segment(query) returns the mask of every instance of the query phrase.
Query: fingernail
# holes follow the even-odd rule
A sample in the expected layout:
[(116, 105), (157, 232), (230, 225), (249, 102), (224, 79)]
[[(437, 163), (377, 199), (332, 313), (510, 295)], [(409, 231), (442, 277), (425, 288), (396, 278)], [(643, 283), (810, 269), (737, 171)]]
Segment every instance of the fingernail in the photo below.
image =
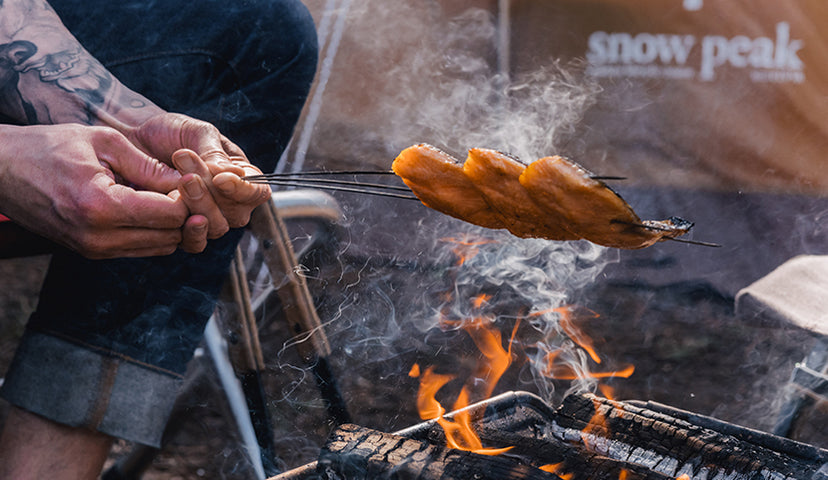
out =
[(172, 159), (174, 164), (178, 170), (187, 173), (191, 172), (195, 170), (195, 162), (191, 155), (191, 153), (186, 151), (179, 151), (174, 154)]
[(192, 179), (184, 183), (184, 188), (188, 196), (192, 199), (196, 200), (201, 198), (203, 194), (203, 191), (200, 184), (196, 178), (192, 178)]

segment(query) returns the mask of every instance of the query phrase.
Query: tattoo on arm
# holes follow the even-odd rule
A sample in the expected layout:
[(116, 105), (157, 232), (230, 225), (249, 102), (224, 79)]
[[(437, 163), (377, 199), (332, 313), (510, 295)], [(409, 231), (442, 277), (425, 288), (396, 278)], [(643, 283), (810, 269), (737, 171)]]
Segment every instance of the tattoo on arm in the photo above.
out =
[(65, 28), (56, 14), (44, 0), (0, 0), (0, 113), (24, 124), (77, 122), (87, 124), (100, 124), (103, 117), (111, 118), (123, 109), (139, 109), (152, 105), (146, 99), (125, 88), (102, 64), (89, 54)]

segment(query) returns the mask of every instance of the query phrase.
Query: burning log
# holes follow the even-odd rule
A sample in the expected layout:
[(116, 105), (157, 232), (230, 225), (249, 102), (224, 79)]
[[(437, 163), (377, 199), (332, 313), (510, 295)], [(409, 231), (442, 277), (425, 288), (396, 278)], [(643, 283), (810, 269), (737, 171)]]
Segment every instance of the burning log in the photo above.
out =
[(567, 480), (664, 480), (668, 479), (705, 480), (828, 480), (828, 451), (707, 417), (648, 402), (619, 402), (587, 394), (567, 396), (559, 408), (552, 408), (537, 396), (524, 392), (509, 392), (445, 415), (447, 419), (454, 419), (460, 414), (469, 416), (480, 439), (487, 445), (512, 446), (508, 453), (497, 456), (485, 456), (444, 447), (446, 439), (443, 429), (435, 419), (392, 434), (386, 434), (350, 425), (335, 432), (320, 456), (319, 462), (275, 477), (279, 480), (295, 480), (353, 478), (416, 478), (420, 479), (489, 478), (559, 478)]
[[(544, 426), (556, 413), (547, 404), (537, 397), (522, 393), (505, 393), (490, 402), (482, 402), (466, 409), (449, 413), (446, 417), (451, 419), (464, 414), (474, 419), (474, 427), (482, 442), (488, 445), (508, 445), (514, 447), (507, 453), (514, 457), (522, 457), (525, 462), (547, 469), (568, 480), (667, 480), (672, 478), (636, 464), (611, 458), (594, 452), (585, 451), (577, 443), (559, 441), (548, 436)], [(397, 433), (413, 438), (441, 445), (446, 443), (445, 433), (437, 421), (424, 423)]]
[(332, 434), (321, 453), (316, 471), (328, 479), (380, 479), (384, 478), (430, 480), (464, 480), (471, 479), (484, 480), (491, 479), (562, 480), (558, 476), (526, 464), (518, 457), (478, 455), (472, 452), (447, 448), (427, 442), (385, 433), (351, 424), (340, 427)]
[(814, 447), (713, 419), (659, 405), (663, 411), (653, 410), (654, 405), (631, 402), (619, 402), (589, 395), (573, 395), (565, 398), (552, 423), (552, 436), (564, 441), (582, 443), (588, 450), (614, 458), (634, 463), (675, 478), (685, 475), (691, 478), (754, 478), (758, 473), (764, 478), (810, 479), (817, 478), (828, 463), (828, 452)]

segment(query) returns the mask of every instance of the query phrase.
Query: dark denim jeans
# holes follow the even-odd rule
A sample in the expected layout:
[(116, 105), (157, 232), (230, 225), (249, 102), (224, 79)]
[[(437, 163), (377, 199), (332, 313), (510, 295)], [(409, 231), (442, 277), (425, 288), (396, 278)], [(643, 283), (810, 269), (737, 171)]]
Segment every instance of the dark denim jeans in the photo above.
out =
[[(64, 424), (96, 429), (110, 435), (157, 446), (183, 375), (211, 314), (241, 232), (236, 230), (210, 243), (205, 253), (193, 255), (180, 252), (167, 257), (92, 261), (67, 251), (54, 254), (39, 301), (3, 386), (3, 396), (14, 404)], [(290, 138), (314, 76), (317, 58), (317, 40), (312, 18), (299, 0), (224, 1), (204, 0), (196, 2), (156, 1), (52, 0), (53, 7), (80, 42), (122, 82), (169, 111), (185, 113), (212, 123), (242, 148), (263, 171), (271, 171)]]

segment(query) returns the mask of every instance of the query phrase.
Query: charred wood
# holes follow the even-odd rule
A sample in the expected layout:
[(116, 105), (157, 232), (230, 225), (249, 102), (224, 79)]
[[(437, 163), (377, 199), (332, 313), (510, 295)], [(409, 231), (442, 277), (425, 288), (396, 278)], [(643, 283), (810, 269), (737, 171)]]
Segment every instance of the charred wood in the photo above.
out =
[[(498, 408), (499, 404), (494, 404), (484, 411), (483, 409), (471, 410), (471, 416), (476, 419), (475, 429), (484, 445), (506, 445), (514, 447), (506, 455), (523, 457), (526, 462), (537, 466), (548, 465), (556, 465), (555, 472), (572, 480), (617, 480), (622, 477), (631, 480), (666, 480), (674, 478), (632, 463), (618, 460), (586, 450), (578, 443), (560, 441), (547, 435), (549, 418), (554, 418), (555, 412), (544, 403), (539, 403), (535, 398), (518, 395), (509, 402), (505, 402), (505, 408)], [(446, 443), (443, 429), (435, 422), (427, 422), (428, 428), (414, 429), (402, 432), (408, 436), (441, 445)]]
[(514, 446), (508, 453), (493, 458), (446, 448), (443, 429), (433, 420), (407, 428), (392, 435), (352, 426), (336, 431), (329, 441), (311, 475), (309, 468), (275, 477), (280, 480), (297, 480), (355, 478), (414, 478), (423, 480), (464, 478), (559, 478), (537, 469), (542, 466), (561, 477), (573, 480), (662, 480), (681, 477), (695, 480), (828, 480), (828, 451), (707, 417), (651, 403), (614, 401), (589, 395), (568, 396), (560, 407), (554, 409), (537, 396), (524, 392), (508, 392), (445, 416), (450, 419), (460, 412), (468, 413), (485, 447)]
[(332, 435), (320, 455), (317, 467), (318, 478), (329, 480), (340, 479), (354, 480), (359, 479), (476, 480), (518, 479), (535, 480), (561, 480), (558, 476), (526, 464), (521, 459), (508, 456), (488, 456), (444, 447), (421, 441), (385, 433), (351, 424), (340, 426)]
[(771, 447), (777, 439), (759, 440), (772, 437), (744, 434), (739, 437), (703, 426), (669, 415), (628, 403), (614, 401), (589, 395), (575, 395), (566, 398), (556, 414), (552, 434), (561, 440), (581, 443), (586, 449), (618, 459), (645, 466), (663, 474), (675, 477), (685, 474), (692, 478), (753, 478), (812, 479), (828, 459), (825, 451), (803, 450), (811, 453), (803, 456), (794, 455), (800, 449), (790, 448), (785, 453)]

